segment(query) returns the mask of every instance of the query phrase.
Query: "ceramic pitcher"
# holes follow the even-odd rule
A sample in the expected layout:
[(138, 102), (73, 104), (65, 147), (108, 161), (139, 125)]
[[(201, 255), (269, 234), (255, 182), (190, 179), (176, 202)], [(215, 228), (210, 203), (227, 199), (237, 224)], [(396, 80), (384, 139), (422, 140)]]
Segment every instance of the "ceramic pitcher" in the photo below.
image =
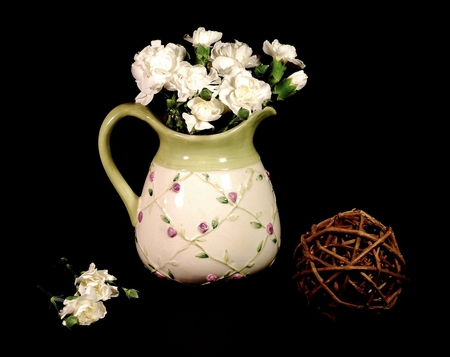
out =
[[(270, 266), (274, 260), (280, 248), (280, 220), (274, 191), (269, 176), (253, 143), (253, 139), (256, 129), (263, 119), (276, 114), (271, 106), (254, 113), (245, 121), (226, 132), (208, 135), (192, 135), (180, 133), (170, 129), (155, 116), (147, 106), (127, 102), (116, 107), (105, 118), (100, 129), (98, 142), (101, 161), (106, 173), (125, 205), (135, 233), (134, 238), (138, 255), (146, 267), (157, 276), (190, 285), (202, 285), (229, 279), (239, 279), (248, 277)], [(116, 123), (127, 116), (135, 117), (149, 124), (159, 137), (159, 148), (153, 156), (147, 175), (143, 180), (143, 188), (139, 197), (130, 187), (116, 166), (110, 150), (110, 136)]]

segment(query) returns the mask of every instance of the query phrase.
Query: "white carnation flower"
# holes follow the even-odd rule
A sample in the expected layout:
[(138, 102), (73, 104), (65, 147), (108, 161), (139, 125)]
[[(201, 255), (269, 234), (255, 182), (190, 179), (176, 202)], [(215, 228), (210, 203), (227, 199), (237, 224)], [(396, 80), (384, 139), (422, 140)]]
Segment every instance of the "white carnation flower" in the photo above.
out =
[(116, 280), (115, 276), (109, 274), (107, 270), (97, 270), (94, 263), (91, 263), (88, 271), (85, 272), (81, 275), (75, 280), (75, 284), (79, 284), (78, 289), (78, 295), (84, 295), (88, 289), (93, 289), (97, 294), (97, 300), (107, 300), (111, 298), (120, 295), (117, 287), (109, 285), (107, 282), (110, 282)]
[(210, 60), (212, 62), (216, 59), (220, 57), (226, 57), (232, 59), (236, 64), (243, 68), (253, 68), (261, 64), (257, 55), (252, 55), (252, 49), (246, 44), (242, 42), (235, 40), (235, 43), (224, 43), (220, 41), (216, 43), (211, 51)]
[(187, 62), (182, 62), (168, 82), (165, 87), (169, 90), (178, 92), (178, 102), (184, 102), (188, 100), (205, 88), (209, 89), (210, 91), (214, 93), (218, 84), (220, 83), (220, 79), (215, 69), (212, 69), (208, 74), (206, 67), (199, 65), (192, 65)]
[(136, 102), (145, 105), (149, 104), (153, 99), (154, 95), (160, 91), (171, 77), (184, 58), (186, 53), (185, 47), (169, 43), (165, 46), (161, 45), (161, 40), (153, 40), (151, 44), (135, 55), (134, 59), (135, 61), (132, 65), (132, 74), (136, 81), (138, 87), (141, 91), (136, 98)]
[(242, 69), (224, 77), (219, 88), (219, 99), (233, 111), (233, 113), (237, 115), (240, 109), (243, 108), (248, 110), (250, 114), (256, 111), (262, 110), (262, 106), (263, 102), (271, 98), (272, 92), (269, 84), (253, 77), (249, 71)]
[(303, 69), (305, 67), (304, 63), (300, 60), (296, 58), (297, 56), (296, 50), (294, 46), (282, 44), (276, 39), (271, 43), (266, 40), (263, 44), (263, 51), (277, 61), (290, 62), (299, 67)]
[[(79, 296), (74, 299), (65, 299), (63, 303), (64, 304), (64, 308), (60, 310), (59, 314), (62, 320), (65, 316), (70, 315), (76, 317), (78, 320), (79, 325), (88, 325), (101, 319), (106, 315), (106, 309), (102, 301), (97, 301), (97, 294), (95, 290), (92, 286), (89, 286), (83, 294)], [(63, 325), (67, 325), (65, 321), (63, 321)]]
[(290, 79), (291, 79), (291, 84), (296, 86), (296, 89), (297, 91), (301, 89), (306, 85), (308, 77), (304, 71), (302, 70), (300, 70), (287, 77)]
[(184, 39), (192, 43), (194, 47), (197, 47), (199, 44), (205, 47), (210, 47), (212, 43), (216, 42), (222, 38), (222, 34), (221, 32), (213, 31), (208, 31), (203, 27), (199, 27), (198, 29), (194, 31), (193, 36), (187, 35), (184, 36)]
[(187, 104), (191, 111), (191, 114), (185, 113), (182, 114), (189, 132), (190, 132), (194, 129), (198, 131), (208, 129), (212, 129), (215, 127), (208, 122), (214, 121), (220, 118), (227, 109), (221, 101), (215, 98), (208, 101), (204, 100), (199, 97), (193, 97)]

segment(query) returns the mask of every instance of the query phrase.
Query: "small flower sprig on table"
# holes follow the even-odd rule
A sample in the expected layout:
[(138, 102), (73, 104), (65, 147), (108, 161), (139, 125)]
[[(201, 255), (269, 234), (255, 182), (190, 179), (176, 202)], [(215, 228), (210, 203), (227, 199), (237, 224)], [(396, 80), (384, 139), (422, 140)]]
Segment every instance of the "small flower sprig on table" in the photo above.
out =
[(136, 103), (148, 106), (152, 101), (152, 107), (162, 106), (161, 119), (170, 128), (178, 132), (193, 134), (211, 134), (223, 132), (237, 125), (248, 118), (253, 113), (292, 96), (306, 85), (308, 76), (303, 71), (305, 64), (297, 58), (296, 50), (293, 46), (282, 44), (277, 40), (264, 42), (262, 49), (269, 59), (268, 64), (262, 63), (260, 55), (253, 55), (253, 50), (245, 43), (235, 40), (234, 44), (220, 41), (223, 33), (199, 27), (192, 35), (185, 35), (184, 39), (192, 44), (193, 56), (181, 45), (170, 43), (163, 45), (160, 40), (152, 40), (151, 44), (135, 55), (131, 70), (140, 92), (135, 99)]
[[(79, 275), (75, 273), (72, 267), (68, 262), (66, 258), (61, 258), (60, 263), (64, 263), (66, 268), (72, 273), (75, 278), (75, 285), (76, 289), (75, 294), (64, 298), (52, 295), (39, 285), (38, 286), (44, 293), (50, 296), (50, 301), (57, 311), (61, 319), (64, 326), (70, 328), (76, 325), (89, 325), (105, 317), (107, 312), (103, 302), (119, 295), (119, 287), (123, 290), (128, 298), (139, 298), (138, 291), (134, 289), (127, 289), (115, 283), (116, 277), (108, 273), (108, 270), (98, 270), (93, 262), (91, 263), (88, 270)], [(63, 309), (58, 308), (58, 303), (63, 304)]]

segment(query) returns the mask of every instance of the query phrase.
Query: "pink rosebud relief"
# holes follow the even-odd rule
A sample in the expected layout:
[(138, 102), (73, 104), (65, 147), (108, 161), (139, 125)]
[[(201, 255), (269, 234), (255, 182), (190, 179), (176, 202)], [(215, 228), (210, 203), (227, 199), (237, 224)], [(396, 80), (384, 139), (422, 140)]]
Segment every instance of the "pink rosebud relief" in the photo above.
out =
[(237, 193), (235, 192), (232, 192), (228, 193), (228, 196), (229, 200), (233, 202), (234, 203), (236, 203), (237, 197)]
[(153, 170), (149, 175), (149, 179), (152, 183), (153, 182), (155, 177), (155, 173)]
[(138, 214), (138, 221), (141, 222), (142, 222), (143, 217), (143, 213), (141, 210)]
[(217, 281), (218, 277), (216, 275), (212, 274), (208, 274), (206, 278), (206, 279), (208, 282), (212, 282)]
[(274, 231), (272, 223), (268, 223), (266, 229), (268, 234), (271, 235), (272, 235)]
[(238, 273), (237, 272), (234, 276), (233, 274), (233, 279), (236, 279), (237, 280), (242, 278), (242, 275)]
[(171, 238), (175, 237), (177, 234), (176, 228), (175, 230), (173, 227), (169, 227), (167, 231), (168, 236)]
[(156, 270), (155, 275), (159, 278), (165, 278), (165, 276), (159, 272), (157, 271)]
[(181, 187), (179, 183), (175, 183), (173, 184), (171, 189), (176, 193), (178, 193), (179, 192)]
[(269, 171), (265, 170), (265, 174), (266, 174), (268, 180), (270, 180), (270, 175)]
[(206, 222), (203, 222), (199, 224), (198, 228), (201, 233), (203, 233), (207, 232), (209, 228)]

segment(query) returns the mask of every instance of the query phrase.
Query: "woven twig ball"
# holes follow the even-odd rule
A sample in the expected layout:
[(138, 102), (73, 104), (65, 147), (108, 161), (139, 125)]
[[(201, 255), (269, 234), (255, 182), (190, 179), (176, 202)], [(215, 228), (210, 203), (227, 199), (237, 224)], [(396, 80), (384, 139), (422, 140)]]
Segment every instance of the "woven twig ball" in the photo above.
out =
[(294, 258), (296, 262), (296, 272), (293, 277), (299, 291), (305, 295), (309, 306), (335, 320), (337, 311), (360, 310), (372, 312), (377, 312), (391, 309), (396, 302), (398, 297), (402, 290), (402, 284), (409, 279), (405, 275), (406, 266), (404, 258), (401, 254), (392, 227), (387, 227), (363, 211), (354, 209), (336, 215), (318, 224), (312, 225), (311, 231), (301, 236), (301, 240), (294, 252)]

